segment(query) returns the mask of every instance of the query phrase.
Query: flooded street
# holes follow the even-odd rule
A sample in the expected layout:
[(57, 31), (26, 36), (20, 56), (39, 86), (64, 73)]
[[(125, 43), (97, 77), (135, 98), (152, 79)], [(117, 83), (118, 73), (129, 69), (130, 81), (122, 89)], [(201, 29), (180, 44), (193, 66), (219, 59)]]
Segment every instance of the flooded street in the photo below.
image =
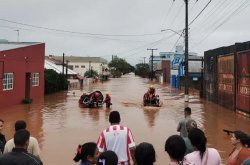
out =
[[(61, 165), (79, 164), (72, 161), (77, 145), (90, 141), (96, 142), (99, 135), (102, 130), (109, 126), (108, 117), (110, 111), (115, 110), (119, 111), (121, 115), (121, 124), (130, 128), (137, 144), (144, 142), (148, 142), (153, 144), (156, 150), (157, 158), (156, 165), (161, 165), (169, 163), (169, 158), (164, 149), (166, 138), (173, 134), (178, 134), (176, 130), (178, 122), (184, 117), (183, 110), (186, 105), (192, 108), (192, 116), (198, 123), (199, 127), (205, 130), (208, 140), (208, 146), (218, 149), (224, 161), (227, 156), (233, 147), (230, 143), (230, 136), (221, 130), (225, 129), (234, 130), (239, 129), (250, 133), (250, 119), (238, 115), (233, 112), (213, 103), (202, 100), (200, 100), (198, 95), (192, 96), (192, 91), (190, 91), (190, 103), (184, 103), (184, 94), (166, 85), (155, 84), (156, 92), (160, 97), (163, 102), (163, 107), (150, 109), (142, 107), (142, 98), (149, 85), (148, 79), (144, 79), (130, 75), (126, 75), (121, 78), (113, 79), (107, 82), (94, 84), (87, 86), (82, 90), (71, 90), (50, 95), (45, 96), (44, 98), (29, 105), (18, 105), (6, 108), (0, 110), (0, 118), (5, 120), (4, 134), (6, 135), (6, 139), (12, 138), (14, 131), (14, 124), (17, 119), (24, 119), (27, 123), (31, 134), (39, 140), (41, 151), (41, 157), (45, 165)], [(104, 107), (100, 109), (91, 109), (79, 107), (78, 100), (83, 91), (90, 92), (99, 89), (102, 93), (109, 92), (112, 98), (112, 109), (107, 109)]]

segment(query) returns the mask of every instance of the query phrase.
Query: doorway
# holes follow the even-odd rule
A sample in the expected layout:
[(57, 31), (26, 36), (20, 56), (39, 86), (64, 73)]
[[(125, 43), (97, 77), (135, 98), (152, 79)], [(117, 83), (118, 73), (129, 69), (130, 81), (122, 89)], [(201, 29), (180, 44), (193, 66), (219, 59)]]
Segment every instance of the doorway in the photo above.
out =
[(30, 99), (30, 91), (31, 77), (31, 73), (30, 72), (26, 72), (25, 88), (25, 99)]

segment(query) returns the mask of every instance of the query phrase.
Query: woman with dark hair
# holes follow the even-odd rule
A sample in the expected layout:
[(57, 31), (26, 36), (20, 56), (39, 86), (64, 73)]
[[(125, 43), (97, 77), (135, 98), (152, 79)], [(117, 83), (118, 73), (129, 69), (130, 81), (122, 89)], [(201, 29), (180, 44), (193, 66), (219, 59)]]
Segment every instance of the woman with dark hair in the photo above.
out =
[(188, 139), (189, 137), (190, 141), (194, 148), (194, 151), (191, 153), (186, 155), (186, 157), (187, 161), (197, 163), (195, 164), (202, 165), (221, 165), (221, 158), (217, 150), (213, 148), (206, 148), (206, 146), (207, 140), (203, 131), (197, 128), (193, 128), (189, 131), (188, 135)]
[(137, 147), (136, 145), (135, 153), (134, 157), (135, 155), (136, 164), (139, 165), (153, 165), (156, 160), (155, 155), (155, 150), (152, 144), (144, 142), (142, 143), (140, 143)]
[(76, 162), (79, 162), (81, 159), (81, 164), (79, 165), (93, 165), (97, 163), (97, 159), (99, 156), (99, 152), (97, 146), (97, 144), (93, 142), (89, 142), (78, 146), (76, 155), (73, 160)]
[(169, 165), (190, 165), (193, 163), (189, 163), (185, 160), (184, 156), (186, 151), (186, 147), (185, 143), (183, 139), (180, 135), (171, 135), (166, 141), (165, 146), (165, 150), (168, 154), (170, 156), (171, 162), (170, 161)]
[(228, 165), (240, 165), (245, 160), (248, 158), (250, 158), (250, 150), (248, 149), (250, 146), (250, 139), (248, 135), (241, 131), (234, 131), (231, 138), (231, 142), (234, 147), (234, 148), (230, 154), (229, 153), (228, 161)]

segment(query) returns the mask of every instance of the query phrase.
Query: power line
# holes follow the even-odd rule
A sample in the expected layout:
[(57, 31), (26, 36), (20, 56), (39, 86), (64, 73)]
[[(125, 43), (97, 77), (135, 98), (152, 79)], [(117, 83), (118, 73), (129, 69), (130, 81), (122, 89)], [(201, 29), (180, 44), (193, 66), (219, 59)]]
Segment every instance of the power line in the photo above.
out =
[[(155, 46), (159, 43), (169, 38), (165, 37), (161, 39), (151, 43), (141, 46), (134, 50), (137, 50), (138, 48), (138, 51), (132, 54), (131, 54), (124, 56), (123, 57), (123, 58), (127, 58), (139, 53), (140, 52), (144, 51), (145, 47), (151, 46), (151, 47)], [(143, 49), (141, 50), (139, 52), (139, 49)]]
[(150, 47), (149, 46), (153, 47), (157, 45), (162, 42), (162, 41), (167, 40), (171, 38), (176, 35), (175, 33), (167, 37), (161, 38), (161, 39), (148, 44), (143, 45), (135, 48), (131, 50), (125, 52), (119, 53), (117, 54), (121, 54), (129, 52), (136, 50), (142, 49), (142, 50), (135, 52), (135, 53), (124, 56), (123, 57), (125, 58), (130, 57), (134, 55), (139, 53), (140, 52), (144, 51), (145, 46), (146, 47)]
[(14, 29), (18, 29), (27, 31), (38, 32), (42, 32), (59, 35), (68, 35), (78, 37), (90, 38), (94, 39), (109, 40), (121, 41), (134, 42), (146, 42), (144, 41), (130, 40), (126, 39), (112, 38), (104, 37), (94, 36), (82, 35), (78, 35), (74, 33), (75, 34), (70, 33), (66, 33), (58, 31), (52, 31), (54, 32), (48, 31), (44, 31), (40, 29), (30, 29), (18, 27), (8, 26), (0, 25), (0, 27), (5, 28)]
[[(223, 7), (223, 3), (224, 5), (227, 0), (223, 0), (225, 1), (221, 1), (217, 4), (216, 4), (214, 8), (211, 9), (213, 10), (210, 10), (205, 18), (202, 19), (204, 20), (200, 25), (200, 26), (206, 24), (207, 26), (207, 22), (212, 22), (208, 19), (212, 18), (211, 17), (217, 10), (221, 12), (220, 7)], [(199, 25), (194, 27), (190, 30), (193, 31), (194, 31), (194, 30), (199, 28)], [(227, 7), (224, 7), (225, 10)], [(212, 21), (214, 20), (214, 16), (213, 19)], [(232, 0), (231, 2), (233, 2)]]
[(200, 12), (189, 24), (188, 26), (190, 26), (200, 15), (208, 6), (210, 4), (212, 0), (210, 0)]
[[(177, 24), (177, 28), (181, 26), (182, 23), (184, 23), (185, 19), (184, 17), (181, 21), (180, 19), (178, 26)], [(191, 8), (189, 12), (191, 13), (193, 9), (196, 5), (198, 1), (199, 0), (196, 0), (192, 7)]]
[(151, 52), (151, 81), (153, 81), (153, 77), (154, 73), (153, 68), (153, 58), (154, 58), (153, 54), (154, 50), (158, 50), (156, 49), (149, 49), (149, 48), (146, 50), (151, 50), (152, 54)]
[[(243, 10), (249, 6), (249, 4), (247, 4), (247, 1), (249, 0), (247, 0), (242, 4), (235, 10), (222, 21), (219, 25), (214, 28), (212, 32), (208, 34), (201, 40), (200, 40), (196, 46), (199, 45), (205, 41), (205, 38), (206, 40), (209, 36), (210, 35), (215, 32), (215, 31), (229, 20), (230, 20), (230, 17), (231, 19), (233, 15), (238, 14), (243, 11)], [(245, 5), (247, 6), (244, 6)]]
[(162, 33), (158, 33), (142, 34), (119, 34), (117, 35), (113, 34), (109, 34), (93, 33), (89, 33), (79, 32), (71, 31), (60, 29), (51, 28), (39, 26), (27, 24), (9, 20), (0, 18), (1, 21), (3, 21), (7, 22), (21, 25), (26, 26), (32, 27), (35, 28), (47, 30), (60, 32), (76, 34), (86, 35), (101, 36), (123, 37), (127, 37), (142, 36), (149, 36), (158, 35)]
[[(225, 2), (225, 0), (222, 4), (218, 5), (215, 6), (219, 6), (217, 8), (214, 12), (207, 17), (203, 19), (205, 20), (202, 24), (206, 23), (205, 24), (207, 25), (203, 28), (199, 28), (199, 26), (196, 27), (191, 30), (196, 32), (194, 34), (194, 35), (198, 35), (199, 34), (199, 38), (203, 38), (201, 36), (197, 31), (204, 31), (204, 35), (206, 36), (209, 31), (214, 28), (215, 25), (216, 27), (216, 24), (220, 23), (228, 14), (229, 13), (235, 9), (229, 7), (233, 6), (233, 7), (237, 5), (232, 3), (233, 2), (237, 2), (235, 1), (229, 1), (231, 2), (226, 5), (227, 6), (222, 6)], [(213, 13), (215, 16), (213, 16), (211, 21), (207, 18), (211, 16), (212, 16)], [(215, 13), (216, 10), (220, 13)], [(199, 29), (195, 31), (194, 29), (197, 29), (198, 27)], [(221, 7), (222, 9), (219, 8)]]
[(173, 0), (170, 6), (167, 11), (168, 11), (165, 16), (162, 23), (161, 28), (161, 30), (163, 26), (167, 20), (167, 18), (170, 18), (168, 17), (171, 10), (173, 6), (174, 2)]
[(181, 12), (178, 11), (182, 11), (183, 5), (184, 7), (185, 2), (184, 1), (177, 11), (177, 13), (173, 18), (172, 22), (169, 24), (172, 26), (168, 26), (171, 28), (174, 23), (176, 19), (179, 15)]
[(172, 34), (166, 37), (164, 37), (158, 40), (144, 45), (134, 48), (133, 49), (118, 53), (118, 54), (122, 54), (126, 53), (139, 49), (150, 46), (151, 45), (156, 44), (160, 42), (171, 38), (177, 34), (175, 33)]

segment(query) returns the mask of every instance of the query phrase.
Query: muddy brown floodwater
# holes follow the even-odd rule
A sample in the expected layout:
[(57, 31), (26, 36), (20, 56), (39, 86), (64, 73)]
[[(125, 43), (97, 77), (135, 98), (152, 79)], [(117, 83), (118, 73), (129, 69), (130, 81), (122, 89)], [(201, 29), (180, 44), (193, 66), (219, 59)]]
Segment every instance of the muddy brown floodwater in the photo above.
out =
[[(94, 84), (87, 86), (82, 90), (76, 89), (45, 96), (43, 99), (36, 101), (29, 105), (17, 105), (0, 109), (0, 117), (5, 120), (4, 134), (8, 140), (13, 136), (14, 130), (14, 124), (17, 119), (24, 119), (27, 123), (31, 134), (39, 140), (41, 151), (41, 157), (45, 165), (75, 165), (73, 159), (77, 145), (90, 141), (96, 142), (100, 132), (105, 128), (109, 126), (108, 119), (109, 111), (114, 110), (120, 111), (121, 117), (121, 124), (130, 127), (137, 144), (144, 142), (148, 142), (153, 144), (156, 150), (157, 158), (156, 165), (163, 165), (169, 163), (169, 158), (167, 154), (164, 150), (164, 145), (166, 140), (170, 135), (177, 134), (176, 129), (178, 123), (183, 117), (183, 110), (186, 105), (192, 107), (192, 116), (198, 123), (199, 127), (204, 130), (208, 139), (208, 146), (218, 149), (222, 158), (224, 163), (227, 156), (231, 150), (230, 137), (226, 133), (221, 130), (225, 129), (234, 130), (239, 129), (250, 133), (250, 119), (238, 115), (231, 111), (213, 103), (202, 100), (190, 90), (190, 103), (184, 103), (184, 95), (179, 91), (171, 88), (167, 85), (155, 84), (156, 92), (160, 97), (163, 102), (163, 107), (150, 109), (142, 107), (142, 98), (150, 83), (147, 79), (142, 79), (131, 74), (126, 75), (121, 78), (112, 79), (107, 82)], [(91, 92), (98, 89), (104, 93), (109, 92), (112, 98), (112, 109), (101, 108), (97, 109), (80, 108), (78, 104), (78, 100), (84, 89), (85, 92)]]

